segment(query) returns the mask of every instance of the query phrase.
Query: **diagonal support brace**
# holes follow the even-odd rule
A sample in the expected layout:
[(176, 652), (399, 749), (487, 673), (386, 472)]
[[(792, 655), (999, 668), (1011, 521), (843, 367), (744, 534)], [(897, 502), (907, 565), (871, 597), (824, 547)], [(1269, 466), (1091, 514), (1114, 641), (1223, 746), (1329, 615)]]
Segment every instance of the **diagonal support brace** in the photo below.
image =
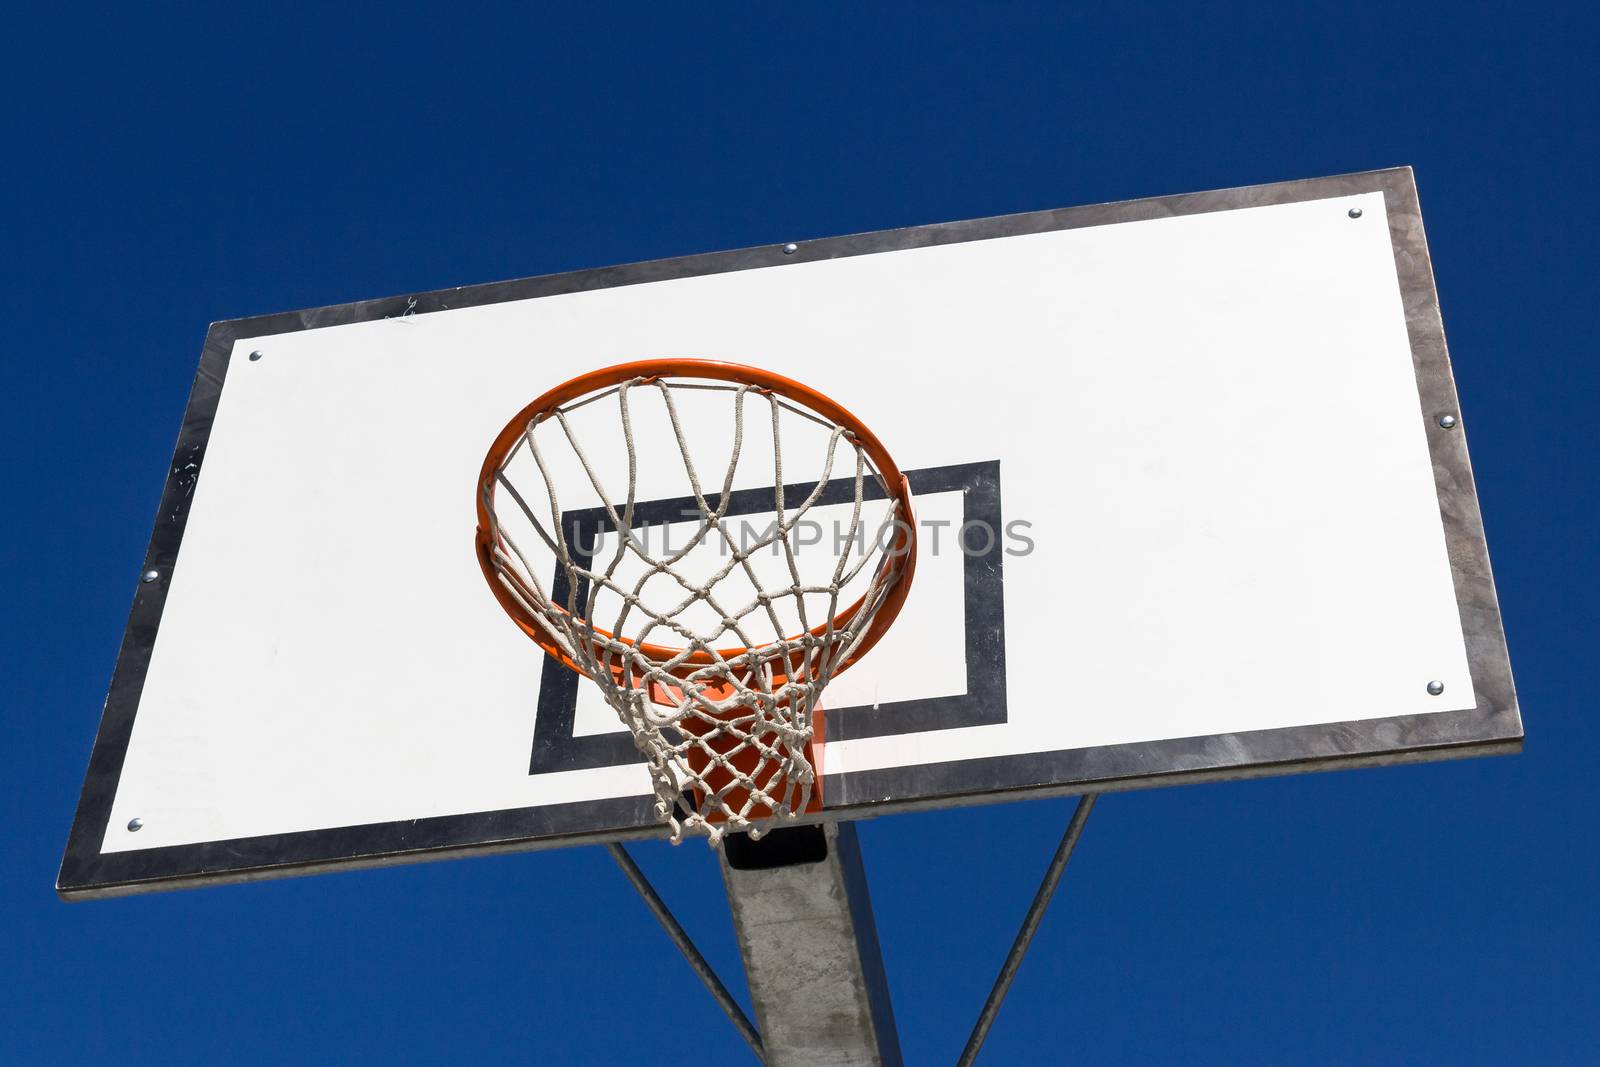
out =
[(670, 911), (623, 845), (613, 842), (606, 845), (612, 857), (689, 964), (758, 1058), (765, 1063), (763, 1046), (760, 1036), (743, 1011)]
[(1012, 983), (1058, 885), (1096, 799), (1096, 794), (1085, 794), (1079, 801), (980, 1014), (958, 1063), (958, 1067), (972, 1067)]

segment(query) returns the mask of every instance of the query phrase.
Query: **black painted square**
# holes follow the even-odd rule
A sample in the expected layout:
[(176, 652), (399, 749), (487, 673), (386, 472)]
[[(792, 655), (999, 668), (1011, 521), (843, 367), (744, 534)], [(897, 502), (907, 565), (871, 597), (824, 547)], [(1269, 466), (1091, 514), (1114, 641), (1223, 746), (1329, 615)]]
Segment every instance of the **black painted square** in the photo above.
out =
[[(963, 587), (966, 682), (964, 694), (836, 709), (826, 704), (828, 739), (834, 741), (994, 724), (1006, 722), (1006, 690), (1003, 591), (1004, 548), (999, 461), (974, 463), (906, 471), (914, 497), (956, 491), (963, 493), (963, 523), (982, 523), (995, 533), (984, 550), (963, 553)], [(536, 774), (624, 765), (643, 761), (627, 732), (574, 735), (578, 687), (590, 683), (552, 658), (546, 656), (536, 711), (529, 774)], [(562, 530), (574, 531), (568, 542), (574, 546), (591, 545), (612, 525), (603, 508), (563, 512)], [(692, 497), (681, 497), (637, 503), (634, 514), (636, 528), (663, 523), (699, 511)], [(732, 518), (771, 510), (772, 489), (734, 491), (726, 514)], [(853, 478), (830, 481), (818, 505), (845, 503), (853, 497)], [(549, 586), (556, 601), (564, 600), (568, 584), (560, 567)], [(813, 485), (787, 486), (790, 494), (808, 495)], [(870, 484), (868, 499), (883, 499), (882, 489)], [(721, 507), (720, 495), (706, 496), (711, 509)], [(572, 549), (581, 566), (589, 560)]]

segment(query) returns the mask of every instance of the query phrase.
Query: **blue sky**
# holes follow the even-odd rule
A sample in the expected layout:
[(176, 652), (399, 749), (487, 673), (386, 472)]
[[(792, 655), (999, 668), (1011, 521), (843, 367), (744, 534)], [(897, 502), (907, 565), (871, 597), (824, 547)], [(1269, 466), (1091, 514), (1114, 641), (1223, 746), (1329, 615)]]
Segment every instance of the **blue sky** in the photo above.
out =
[[(615, 8), (576, 17), (563, 8), (395, 5), (11, 12), (0, 47), (3, 341), (6, 498), (1, 774), (11, 800), (0, 879), (0, 1060), (25, 1063), (640, 1062), (664, 1030), (708, 1062), (745, 1063), (743, 1047), (602, 852), (587, 848), (69, 905), (51, 889), (205, 326), (217, 319), (685, 253), (1058, 206), (1414, 164), (1529, 738), (1521, 757), (1143, 792), (1103, 800), (991, 1038), (984, 1062), (1594, 1062), (1597, 1040), (1595, 801), (1595, 391), (1595, 16), (1570, 7), (1150, 7), (1116, 18), (1057, 5)], [(1071, 808), (1067, 801), (871, 821), (861, 831), (908, 1063), (953, 1061)], [(636, 854), (732, 985), (743, 985), (719, 880), (703, 849), (651, 845)]]

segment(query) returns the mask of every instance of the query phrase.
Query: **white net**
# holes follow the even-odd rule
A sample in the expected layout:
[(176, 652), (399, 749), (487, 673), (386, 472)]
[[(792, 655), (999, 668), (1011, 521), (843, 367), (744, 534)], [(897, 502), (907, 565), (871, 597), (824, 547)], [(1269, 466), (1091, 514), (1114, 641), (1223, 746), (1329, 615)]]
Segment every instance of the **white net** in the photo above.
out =
[[(678, 842), (685, 833), (702, 833), (715, 844), (725, 830), (745, 830), (758, 837), (767, 823), (805, 812), (819, 786), (810, 755), (820, 695), (835, 673), (848, 665), (904, 571), (904, 509), (853, 432), (765, 388), (697, 379), (638, 377), (535, 416), (480, 488), (490, 519), (488, 559), (498, 580), (547, 650), (595, 681), (647, 760), (658, 815)], [(680, 498), (640, 500), (641, 480), (657, 486), (669, 461)], [(803, 457), (811, 475), (798, 483), (785, 482), (785, 450)], [(707, 491), (695, 461), (710, 449), (720, 478)], [(765, 489), (735, 489), (741, 466), (760, 471)], [(746, 406), (764, 416), (771, 429), (746, 433)]]

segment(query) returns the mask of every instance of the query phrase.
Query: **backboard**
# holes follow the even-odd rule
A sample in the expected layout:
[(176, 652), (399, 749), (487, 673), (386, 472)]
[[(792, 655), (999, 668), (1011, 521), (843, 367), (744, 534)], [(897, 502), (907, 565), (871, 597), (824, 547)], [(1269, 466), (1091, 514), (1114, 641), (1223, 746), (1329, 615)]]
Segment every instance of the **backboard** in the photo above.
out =
[[(1522, 733), (1412, 175), (1402, 169), (755, 248), (217, 323), (208, 335), (57, 886), (65, 897), (93, 896), (330, 868), (661, 835), (634, 744), (592, 686), (542, 655), (507, 620), (485, 588), (473, 551), (473, 480), (489, 440), (515, 411), (554, 384), (590, 369), (656, 355), (717, 359), (766, 367), (837, 397), (878, 434), (910, 478), (920, 531), (916, 579), (899, 620), (873, 653), (827, 689), (826, 819), (857, 819), (902, 810), (1517, 750)], [(641, 484), (639, 520), (668, 537), (684, 512), (681, 487)], [(731, 513), (759, 507), (755, 480), (734, 485)], [(563, 521), (599, 529), (596, 513), (575, 507)]]

